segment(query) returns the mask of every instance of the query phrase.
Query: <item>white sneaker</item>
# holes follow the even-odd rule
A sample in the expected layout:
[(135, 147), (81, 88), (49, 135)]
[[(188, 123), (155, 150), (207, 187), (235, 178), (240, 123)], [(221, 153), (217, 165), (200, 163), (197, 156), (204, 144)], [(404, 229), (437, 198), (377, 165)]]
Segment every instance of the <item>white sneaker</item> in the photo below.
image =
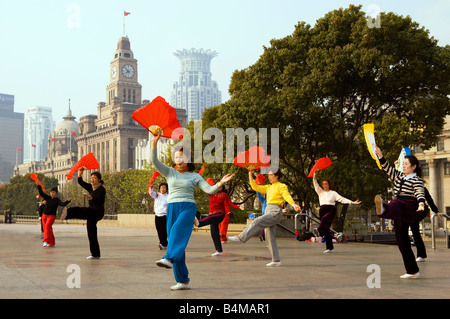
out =
[(100, 259), (100, 257), (95, 257), (91, 255), (92, 256), (89, 256), (85, 259), (89, 260)]
[(199, 221), (197, 217), (195, 217), (194, 220), (194, 224), (197, 228), (199, 225)]
[(273, 261), (271, 262), (265, 265), (268, 267), (274, 267), (281, 266), (281, 261)]
[(407, 274), (407, 273), (401, 276), (400, 277), (400, 278), (405, 279), (411, 279), (409, 278), (414, 279), (419, 278), (419, 272), (418, 272), (414, 274)]
[(190, 287), (189, 283), (178, 283), (175, 285), (170, 287), (171, 290), (189, 290), (190, 288)]
[(159, 260), (156, 262), (156, 266), (157, 265), (160, 267), (164, 268), (168, 268), (168, 269), (172, 268), (172, 262), (167, 259), (163, 258)]
[(227, 238), (230, 240), (236, 242), (241, 242), (240, 238), (236, 235), (237, 236), (231, 236)]
[(327, 249), (322, 253), (331, 253), (332, 251), (333, 250)]
[(380, 195), (376, 195), (374, 199), (374, 201), (376, 208), (376, 214), (379, 216), (383, 214), (383, 201)]
[(216, 252), (211, 255), (212, 256), (221, 256), (224, 254), (221, 252)]
[(43, 247), (47, 247), (48, 246), (48, 242), (43, 242)]
[(416, 260), (416, 262), (425, 262), (426, 260), (426, 259), (422, 257), (418, 257)]

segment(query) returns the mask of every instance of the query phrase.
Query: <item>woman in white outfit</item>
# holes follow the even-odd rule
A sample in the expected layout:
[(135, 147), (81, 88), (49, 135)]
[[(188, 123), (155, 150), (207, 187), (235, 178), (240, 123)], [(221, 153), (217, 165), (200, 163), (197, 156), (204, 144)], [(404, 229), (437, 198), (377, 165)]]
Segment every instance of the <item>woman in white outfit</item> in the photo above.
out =
[(161, 183), (159, 186), (159, 192), (155, 192), (153, 189), (153, 185), (150, 185), (148, 192), (151, 197), (155, 199), (154, 203), (155, 221), (155, 226), (157, 230), (159, 240), (159, 244), (158, 246), (161, 250), (166, 249), (168, 240), (167, 239), (167, 232), (166, 228), (167, 220), (167, 209), (168, 187), (168, 183)]
[(321, 184), (322, 188), (318, 183), (316, 177), (318, 170), (316, 170), (313, 175), (313, 182), (316, 193), (319, 195), (319, 199), (320, 207), (319, 212), (320, 220), (320, 224), (317, 230), (320, 236), (324, 236), (326, 244), (326, 249), (323, 253), (330, 253), (334, 248), (330, 229), (336, 214), (336, 209), (335, 205), (336, 201), (345, 204), (360, 204), (362, 201), (353, 201), (349, 199), (345, 198), (337, 193), (337, 192), (330, 189), (330, 180), (323, 180)]

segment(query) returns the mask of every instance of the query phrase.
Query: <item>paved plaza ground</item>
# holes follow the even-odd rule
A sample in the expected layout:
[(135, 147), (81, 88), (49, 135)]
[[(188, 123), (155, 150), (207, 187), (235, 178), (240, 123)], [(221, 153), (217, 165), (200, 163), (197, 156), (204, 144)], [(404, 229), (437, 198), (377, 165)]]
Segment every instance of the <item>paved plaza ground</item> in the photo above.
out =
[[(405, 272), (397, 246), (391, 245), (356, 243), (335, 244), (335, 252), (323, 255), (324, 244), (300, 242), (294, 239), (279, 238), (278, 242), (283, 266), (271, 268), (264, 266), (270, 261), (269, 252), (264, 242), (255, 237), (245, 244), (231, 243), (224, 245), (224, 254), (220, 257), (210, 256), (214, 251), (209, 232), (193, 232), (186, 253), (187, 263), (190, 273), (191, 289), (186, 291), (171, 291), (169, 287), (175, 283), (172, 270), (156, 267), (155, 262), (165, 254), (157, 248), (158, 241), (155, 229), (141, 228), (99, 227), (99, 238), (102, 254), (101, 260), (85, 260), (89, 253), (86, 229), (81, 225), (55, 224), (56, 248), (42, 248), (39, 224), (0, 224), (0, 299), (13, 299), (180, 299), (187, 300), (216, 299), (232, 301), (245, 300), (358, 299), (445, 299), (450, 296), (450, 249), (428, 249), (428, 260), (420, 265), (420, 278), (407, 280), (398, 278)], [(367, 283), (376, 283), (373, 270), (368, 265), (379, 265), (379, 288), (369, 288)], [(68, 288), (77, 282), (74, 277), (77, 272), (80, 288)]]

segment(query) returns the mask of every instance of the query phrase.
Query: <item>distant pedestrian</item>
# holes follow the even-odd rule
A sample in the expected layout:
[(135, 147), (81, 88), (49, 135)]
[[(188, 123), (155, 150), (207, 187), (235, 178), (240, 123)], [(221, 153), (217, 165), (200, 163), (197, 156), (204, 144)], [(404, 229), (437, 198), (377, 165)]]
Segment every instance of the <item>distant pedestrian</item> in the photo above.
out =
[(12, 214), (11, 209), (5, 209), (4, 212), (4, 222), (5, 224), (10, 223), (11, 225), (12, 221)]
[(410, 227), (413, 237), (414, 241), (417, 251), (417, 255), (416, 262), (424, 262), (427, 257), (426, 249), (422, 237), (420, 233), (420, 223), (430, 212), (430, 208), (434, 213), (438, 214), (439, 210), (435, 204), (434, 201), (426, 187), (424, 187), (426, 201), (429, 206), (425, 206), (425, 210), (419, 212), (417, 221), (410, 225)]
[(38, 213), (41, 229), (41, 239), (45, 238), (44, 237), (44, 232), (42, 220), (42, 215), (45, 208), (45, 204), (46, 202), (47, 201), (43, 200), (42, 201), (38, 203)]

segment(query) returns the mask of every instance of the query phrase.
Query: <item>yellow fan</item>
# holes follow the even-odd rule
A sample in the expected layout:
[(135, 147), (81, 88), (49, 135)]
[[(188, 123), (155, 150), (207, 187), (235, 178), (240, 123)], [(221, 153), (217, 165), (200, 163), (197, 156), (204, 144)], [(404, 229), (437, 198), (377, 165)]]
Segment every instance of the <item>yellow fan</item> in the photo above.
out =
[(363, 126), (366, 143), (368, 148), (369, 152), (374, 160), (376, 161), (377, 165), (381, 170), (382, 168), (378, 158), (375, 153), (376, 148), (374, 147), (376, 146), (374, 134), (375, 130), (374, 129), (374, 124), (372, 123), (368, 123)]

